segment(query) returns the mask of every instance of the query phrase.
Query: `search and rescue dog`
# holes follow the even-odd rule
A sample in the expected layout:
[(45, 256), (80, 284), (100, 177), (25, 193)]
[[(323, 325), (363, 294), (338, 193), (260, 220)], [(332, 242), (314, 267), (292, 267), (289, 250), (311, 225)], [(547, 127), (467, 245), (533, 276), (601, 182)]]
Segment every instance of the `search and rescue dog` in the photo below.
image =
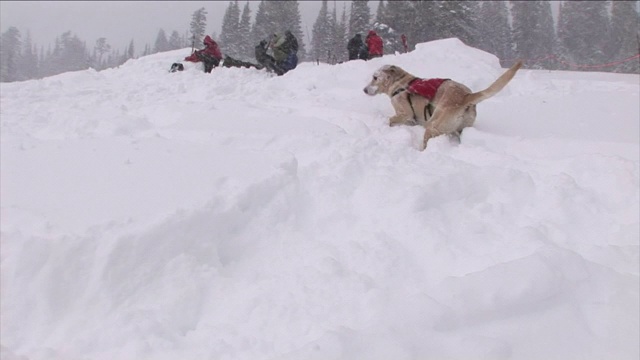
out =
[(425, 127), (423, 150), (431, 138), (444, 134), (452, 134), (459, 135), (464, 128), (472, 126), (476, 118), (476, 104), (493, 96), (503, 89), (515, 75), (522, 65), (522, 61), (518, 61), (487, 88), (481, 91), (473, 93), (467, 86), (449, 79), (421, 79), (394, 65), (384, 65), (374, 73), (371, 81), (363, 90), (368, 95), (385, 94), (389, 96), (396, 113), (390, 119), (390, 126), (401, 125), (421, 125)]

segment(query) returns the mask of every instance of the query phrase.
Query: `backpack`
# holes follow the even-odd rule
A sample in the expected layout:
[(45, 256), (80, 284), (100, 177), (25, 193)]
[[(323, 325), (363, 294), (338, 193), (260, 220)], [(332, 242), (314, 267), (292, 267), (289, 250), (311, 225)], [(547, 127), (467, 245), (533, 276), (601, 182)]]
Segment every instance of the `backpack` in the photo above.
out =
[(179, 63), (173, 63), (169, 71), (171, 73), (178, 71), (183, 71), (184, 69), (184, 68), (183, 64)]

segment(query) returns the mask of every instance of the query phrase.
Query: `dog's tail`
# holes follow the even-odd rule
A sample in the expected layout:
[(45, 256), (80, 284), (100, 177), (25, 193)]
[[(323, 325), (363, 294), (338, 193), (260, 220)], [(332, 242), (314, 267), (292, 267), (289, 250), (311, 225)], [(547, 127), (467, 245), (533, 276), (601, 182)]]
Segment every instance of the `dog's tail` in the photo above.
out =
[(510, 81), (515, 75), (522, 65), (522, 61), (518, 61), (509, 69), (504, 73), (493, 83), (487, 88), (481, 91), (473, 93), (466, 95), (465, 100), (465, 105), (477, 104), (482, 101), (487, 99), (493, 96), (503, 89)]

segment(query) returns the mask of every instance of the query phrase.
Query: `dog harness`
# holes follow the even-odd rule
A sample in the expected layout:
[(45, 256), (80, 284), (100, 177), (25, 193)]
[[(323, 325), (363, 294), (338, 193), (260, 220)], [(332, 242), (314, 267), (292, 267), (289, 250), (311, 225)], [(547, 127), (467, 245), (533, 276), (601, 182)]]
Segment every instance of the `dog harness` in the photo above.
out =
[[(391, 98), (406, 90), (411, 95), (418, 95), (424, 97), (429, 100), (429, 104), (425, 107), (424, 112), (425, 110), (424, 118), (428, 120), (427, 113), (429, 117), (433, 114), (434, 108), (432, 101), (438, 89), (442, 84), (444, 82), (451, 79), (434, 78), (430, 79), (413, 78), (409, 83), (407, 87), (398, 89), (392, 93)], [(407, 97), (412, 110), (414, 120), (416, 120), (415, 110), (411, 100), (411, 96)]]

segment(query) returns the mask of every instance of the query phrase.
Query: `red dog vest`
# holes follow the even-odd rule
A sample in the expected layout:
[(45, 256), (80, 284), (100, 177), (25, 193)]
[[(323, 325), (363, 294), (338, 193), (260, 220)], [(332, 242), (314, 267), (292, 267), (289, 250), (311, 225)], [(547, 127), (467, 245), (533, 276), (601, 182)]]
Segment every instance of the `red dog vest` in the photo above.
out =
[(429, 100), (433, 100), (438, 89), (443, 82), (450, 79), (432, 78), (434, 79), (424, 79), (416, 78), (409, 83), (407, 90), (410, 93), (419, 95), (424, 97)]

